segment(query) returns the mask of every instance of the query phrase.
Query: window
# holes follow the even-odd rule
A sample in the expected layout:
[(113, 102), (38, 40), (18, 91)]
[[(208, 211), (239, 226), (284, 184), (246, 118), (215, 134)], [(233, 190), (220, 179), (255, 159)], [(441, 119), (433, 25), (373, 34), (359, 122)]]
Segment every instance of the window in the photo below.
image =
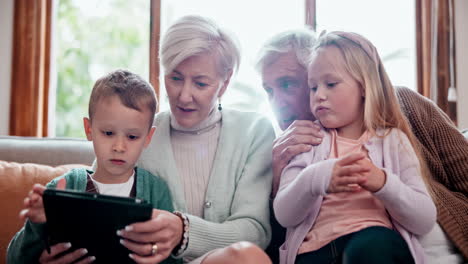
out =
[[(125, 68), (137, 73), (147, 80), (149, 75), (149, 40), (150, 2), (146, 0), (127, 1), (123, 0), (58, 0), (56, 25), (54, 37), (55, 45), (55, 60), (56, 76), (50, 79), (56, 80), (55, 136), (80, 137), (85, 137), (82, 121), (82, 117), (88, 116), (88, 103), (93, 84), (101, 76), (117, 68)], [(53, 123), (48, 126), (55, 127)]]
[[(57, 72), (56, 83), (55, 125), (53, 121), (48, 125), (55, 128), (55, 136), (84, 137), (81, 118), (87, 115), (87, 105), (92, 87), (97, 78), (116, 68), (127, 68), (148, 79), (149, 63), (149, 30), (150, 0), (131, 1), (117, 0), (96, 1), (92, 0), (59, 0), (55, 33), (55, 64)], [(257, 1), (179, 0), (161, 1), (161, 35), (163, 35), (168, 26), (181, 16), (189, 14), (197, 14), (210, 17), (235, 34), (242, 46), (242, 59), (239, 71), (233, 80), (222, 102), (223, 105), (246, 111), (255, 111), (266, 114), (273, 121), (274, 117), (267, 101), (267, 97), (262, 88), (259, 74), (254, 69), (254, 60), (258, 51), (265, 40), (277, 32), (291, 28), (298, 28), (304, 26), (304, 1), (273, 1), (265, 0)], [(161, 82), (160, 111), (169, 109), (163, 82)], [(263, 9), (269, 5), (268, 12), (263, 12), (259, 20), (258, 11)], [(241, 20), (239, 14), (243, 14)]]
[(404, 86), (416, 90), (416, 70), (415, 5), (414, 1), (401, 0), (387, 1), (359, 0), (350, 1), (330, 0), (317, 0), (317, 33), (319, 34), (323, 29), (352, 31), (361, 34), (367, 38), (375, 45), (384, 64), (386, 70), (393, 84)]
[[(97, 75), (115, 68), (128, 68), (146, 77), (151, 66), (151, 81), (159, 93), (158, 75), (159, 69), (155, 58), (148, 63), (149, 57), (156, 58), (157, 45), (148, 43), (149, 34), (151, 43), (158, 43), (160, 27), (164, 30), (171, 21), (185, 13), (197, 13), (213, 17), (237, 33), (244, 47), (244, 66), (251, 67), (253, 57), (250, 52), (257, 51), (244, 46), (259, 45), (264, 40), (263, 36), (269, 36), (284, 29), (303, 25), (306, 8), (308, 25), (318, 21), (318, 29), (344, 29), (361, 33), (374, 42), (382, 57), (394, 85), (404, 85), (415, 89), (415, 64), (417, 69), (417, 86), (419, 92), (435, 101), (442, 110), (447, 111), (447, 95), (451, 80), (450, 62), (454, 55), (449, 41), (454, 32), (451, 2), (424, 0), (381, 2), (359, 0), (349, 1), (325, 0), (300, 0), (296, 1), (280, 0), (239, 1), (223, 0), (137, 0), (133, 1), (115, 0), (94, 1), (90, 0), (47, 0), (27, 2), (19, 1), (15, 2), (10, 114), (9, 134), (21, 136), (75, 136), (82, 133), (80, 117), (86, 115), (87, 95)], [(226, 104), (243, 104), (248, 108), (253, 105), (240, 95), (257, 92), (260, 85), (255, 72), (241, 69), (237, 80), (233, 82), (228, 94), (246, 90), (238, 95), (232, 95)], [(266, 100), (255, 102), (255, 108), (265, 111)], [(64, 74), (76, 77), (72, 82)], [(84, 46), (88, 56), (81, 54)], [(130, 29), (130, 34), (123, 34), (124, 30)], [(59, 73), (50, 70), (51, 64)], [(55, 40), (51, 46), (51, 34)], [(50, 46), (59, 48), (51, 51)], [(89, 39), (89, 43), (84, 42), (85, 37)], [(264, 96), (260, 92), (257, 98)], [(64, 97), (81, 97), (76, 99)]]
[[(238, 74), (231, 81), (230, 85), (222, 99), (222, 104), (229, 107), (245, 111), (253, 111), (261, 113), (269, 117), (275, 125), (273, 113), (270, 109), (267, 97), (262, 87), (260, 76), (254, 68), (256, 55), (266, 39), (281, 31), (293, 28), (302, 28), (305, 20), (304, 1), (284, 1), (258, 0), (254, 1), (244, 0), (230, 1), (208, 0), (167, 0), (162, 2), (161, 27), (161, 36), (175, 20), (185, 15), (194, 14), (205, 16), (214, 19), (221, 27), (226, 28), (234, 34), (240, 42), (242, 57)], [(161, 82), (161, 110), (169, 110), (168, 101), (165, 95), (164, 82)]]
[[(182, 16), (190, 14), (196, 14), (209, 17), (234, 33), (241, 43), (242, 57), (239, 73), (233, 79), (222, 101), (223, 105), (241, 110), (259, 112), (269, 117), (273, 124), (277, 124), (261, 85), (260, 75), (254, 70), (254, 62), (260, 48), (266, 39), (281, 31), (304, 26), (306, 4), (315, 3), (315, 7), (308, 12), (316, 11), (317, 33), (323, 29), (332, 30), (348, 30), (363, 34), (375, 44), (383, 60), (389, 75), (394, 84), (415, 88), (415, 46), (414, 1), (397, 0), (387, 4), (370, 0), (344, 1), (332, 0), (298, 1), (276, 0), (238, 1), (202, 0), (161, 0), (160, 17), (153, 18), (161, 28), (162, 36), (170, 24)], [(149, 44), (150, 28), (150, 5), (153, 0), (137, 0), (133, 1), (117, 0), (58, 0), (57, 17), (54, 30), (54, 62), (56, 73), (51, 79), (56, 91), (56, 105), (50, 105), (50, 109), (56, 109), (53, 117), (48, 126), (54, 128), (55, 136), (84, 137), (81, 118), (87, 115), (87, 106), (91, 89), (97, 78), (116, 68), (126, 68), (139, 74), (148, 81), (150, 48)], [(160, 94), (160, 110), (169, 110), (161, 71)], [(371, 12), (363, 10), (375, 10)]]

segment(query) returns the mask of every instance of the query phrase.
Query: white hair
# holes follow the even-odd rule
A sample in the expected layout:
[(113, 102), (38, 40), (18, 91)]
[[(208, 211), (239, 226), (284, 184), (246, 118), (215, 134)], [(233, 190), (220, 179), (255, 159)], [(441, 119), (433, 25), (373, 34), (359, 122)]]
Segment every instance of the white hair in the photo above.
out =
[(217, 54), (218, 60), (217, 67), (221, 76), (226, 76), (230, 71), (237, 72), (240, 62), (240, 49), (237, 39), (230, 33), (224, 29), (220, 28), (215, 22), (207, 18), (193, 15), (189, 15), (179, 19), (169, 27), (162, 40), (160, 51), (160, 56), (165, 75), (171, 73), (181, 62), (190, 57), (204, 53), (208, 53)]
[(291, 52), (295, 53), (297, 59), (300, 65), (307, 68), (311, 50), (316, 40), (315, 32), (306, 28), (301, 29), (289, 30), (275, 35), (264, 44), (260, 50), (255, 67), (260, 74), (263, 71), (264, 67), (272, 63), (282, 55)]

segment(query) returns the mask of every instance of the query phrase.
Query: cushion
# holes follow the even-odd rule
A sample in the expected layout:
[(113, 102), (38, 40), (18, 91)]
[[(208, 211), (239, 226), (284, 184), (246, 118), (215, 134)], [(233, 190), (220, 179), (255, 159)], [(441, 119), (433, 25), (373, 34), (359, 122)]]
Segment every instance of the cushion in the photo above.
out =
[(46, 184), (54, 178), (63, 174), (73, 168), (82, 167), (86, 167), (86, 165), (76, 164), (53, 167), (44, 165), (29, 163), (20, 163), (0, 161), (0, 207), (2, 210), (2, 223), (0, 226), (0, 259), (4, 260), (8, 244), (16, 232), (20, 230), (24, 223), (19, 218), (19, 213), (23, 206), (24, 199), (35, 183)]
[(457, 253), (453, 244), (448, 238), (438, 223), (436, 223), (433, 228), (430, 232), (420, 237), (419, 240), (426, 254), (428, 264), (451, 263), (462, 263), (463, 259), (461, 254)]

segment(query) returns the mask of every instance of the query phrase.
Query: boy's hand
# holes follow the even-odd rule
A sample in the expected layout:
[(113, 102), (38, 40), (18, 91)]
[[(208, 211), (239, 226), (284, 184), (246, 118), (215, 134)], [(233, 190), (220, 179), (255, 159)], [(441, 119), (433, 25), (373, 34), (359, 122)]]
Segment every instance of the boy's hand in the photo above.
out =
[(362, 185), (366, 183), (367, 178), (366, 175), (370, 170), (369, 166), (362, 166), (359, 162), (363, 160), (366, 156), (362, 153), (351, 153), (338, 160), (335, 164), (327, 191), (327, 193), (352, 192), (360, 191)]
[(45, 213), (43, 203), (42, 197), (45, 189), (46, 189), (44, 185), (39, 184), (35, 184), (32, 189), (24, 200), (24, 205), (25, 209), (22, 210), (19, 215), (20, 219), (24, 220), (27, 218), (34, 223), (45, 223), (46, 221)]
[(96, 258), (93, 256), (88, 256), (84, 257), (89, 252), (83, 248), (77, 249), (71, 252), (65, 254), (66, 251), (71, 247), (71, 243), (61, 243), (55, 245), (51, 247), (51, 251), (49, 254), (45, 249), (42, 253), (39, 259), (39, 263), (44, 264), (69, 264), (67, 263), (83, 264), (92, 263)]
[(366, 171), (363, 175), (366, 179), (366, 181), (359, 185), (363, 188), (371, 192), (376, 192), (381, 189), (384, 185), (386, 181), (386, 175), (383, 170), (382, 170), (377, 167), (367, 158), (360, 160), (356, 163), (363, 168), (369, 169), (367, 173)]

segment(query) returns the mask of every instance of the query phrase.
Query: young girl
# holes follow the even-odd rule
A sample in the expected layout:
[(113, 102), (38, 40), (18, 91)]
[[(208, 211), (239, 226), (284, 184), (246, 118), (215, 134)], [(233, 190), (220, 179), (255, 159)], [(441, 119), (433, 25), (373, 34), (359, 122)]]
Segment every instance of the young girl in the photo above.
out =
[(424, 253), (417, 237), (430, 231), (436, 221), (436, 209), (425, 186), (419, 158), (414, 149), (413, 136), (400, 109), (391, 83), (375, 48), (368, 40), (357, 34), (346, 32), (331, 32), (321, 36), (314, 47), (308, 70), (308, 82), (310, 89), (310, 103), (312, 112), (324, 128), (323, 142), (309, 152), (299, 155), (283, 170), (279, 191), (274, 202), (275, 214), (280, 224), (287, 228), (287, 239), (280, 249), (281, 263), (424, 263)]

